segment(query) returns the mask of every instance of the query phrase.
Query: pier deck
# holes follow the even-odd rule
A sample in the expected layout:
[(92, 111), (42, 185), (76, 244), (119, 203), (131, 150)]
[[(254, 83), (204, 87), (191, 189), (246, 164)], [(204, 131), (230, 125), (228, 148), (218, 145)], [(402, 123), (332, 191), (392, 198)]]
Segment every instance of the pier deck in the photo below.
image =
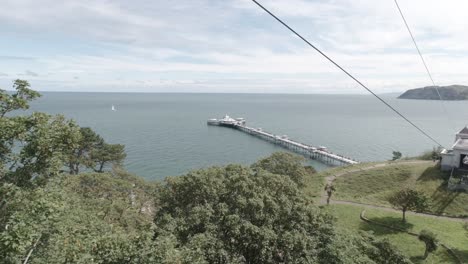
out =
[(283, 147), (312, 159), (321, 161), (328, 164), (339, 165), (357, 164), (359, 162), (348, 157), (331, 152), (324, 147), (316, 147), (295, 141), (284, 136), (280, 136), (255, 128), (249, 127), (245, 125), (245, 120), (240, 118), (236, 119), (233, 119), (227, 116), (223, 119), (218, 120), (216, 119), (210, 119), (207, 124), (212, 125), (228, 127), (242, 131), (249, 134), (263, 139)]

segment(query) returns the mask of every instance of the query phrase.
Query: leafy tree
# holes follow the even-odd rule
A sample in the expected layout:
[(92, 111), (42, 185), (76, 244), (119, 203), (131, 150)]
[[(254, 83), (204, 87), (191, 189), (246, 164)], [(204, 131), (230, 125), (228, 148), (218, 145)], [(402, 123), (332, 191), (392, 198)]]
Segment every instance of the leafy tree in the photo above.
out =
[(312, 173), (316, 173), (314, 168), (310, 166), (304, 167), (302, 163), (304, 162), (304, 158), (300, 156), (286, 152), (277, 152), (266, 158), (260, 160), (252, 165), (252, 169), (256, 171), (263, 170), (270, 172), (275, 174), (288, 176), (295, 182), (300, 186), (304, 185), (305, 178)]
[(393, 151), (392, 154), (393, 155), (392, 160), (393, 161), (400, 159), (402, 157), (402, 153), (398, 151)]
[(104, 146), (104, 139), (96, 133), (89, 127), (80, 127), (81, 138), (78, 144), (76, 149), (73, 149), (69, 159), (68, 164), (70, 174), (78, 174), (81, 166), (88, 166), (93, 165), (91, 158), (91, 153), (97, 149)]
[(425, 243), (425, 252), (423, 258), (426, 259), (430, 253), (434, 252), (438, 247), (438, 241), (436, 235), (430, 231), (426, 230), (422, 230), (419, 235), (418, 238), (420, 240)]
[(268, 263), (315, 260), (322, 245), (333, 234), (329, 217), (320, 213), (299, 191), (296, 184), (287, 177), (269, 173), (263, 170), (256, 172), (238, 165), (231, 165), (224, 168), (214, 168), (196, 171), (184, 176), (168, 179), (160, 197), (160, 207), (155, 218), (156, 238), (172, 233), (183, 246), (204, 252), (206, 261), (210, 263)]
[(401, 210), (403, 214), (402, 221), (406, 223), (406, 216), (405, 218), (406, 211), (424, 211), (428, 206), (428, 198), (422, 193), (412, 189), (407, 188), (396, 192), (387, 198), (389, 202), (394, 208)]
[(95, 172), (103, 173), (105, 166), (110, 164), (115, 165), (121, 165), (126, 156), (126, 154), (124, 150), (125, 146), (120, 144), (113, 144), (103, 143), (103, 144), (92, 150), (90, 154), (91, 166)]
[[(312, 201), (306, 197), (290, 177), (272, 173), (254, 166), (248, 168), (238, 165), (229, 165), (221, 168), (217, 167), (195, 171), (180, 177), (167, 178), (159, 197), (157, 212), (154, 219), (155, 227), (155, 241), (176, 239), (176, 250), (183, 253), (181, 262), (212, 263), (374, 263), (373, 258), (377, 258), (381, 249), (371, 245), (367, 238), (347, 236), (335, 232), (332, 217), (313, 206)], [(376, 256), (368, 254), (368, 247), (372, 249)]]
[(336, 189), (332, 184), (327, 184), (324, 189), (326, 191), (327, 195), (327, 206), (330, 202), (330, 200), (333, 193), (334, 191), (335, 193)]
[(0, 211), (0, 259), (2, 259), (7, 263), (16, 263), (30, 257), (44, 239), (53, 232), (53, 226), (60, 217), (60, 211), (64, 209), (59, 192), (50, 192), (42, 188), (30, 189), (22, 189), (10, 184), (5, 184), (0, 187), (0, 192), (6, 195), (2, 198), (4, 203)]
[(64, 162), (67, 158), (67, 153), (74, 149), (80, 138), (79, 128), (72, 120), (66, 120), (62, 115), (52, 116), (41, 113), (34, 113), (28, 116), (4, 117), (0, 118), (0, 163), (3, 173), (0, 174), (0, 182), (10, 182), (22, 186), (31, 185), (33, 178), (36, 183), (40, 183), (57, 174), (61, 171)]
[(74, 177), (60, 176), (48, 181), (46, 185), (31, 189), (20, 188), (10, 184), (6, 184), (0, 188), (0, 194), (4, 202), (0, 212), (0, 258), (7, 263), (23, 262), (29, 254), (29, 263), (160, 263), (167, 258), (161, 250), (166, 249), (170, 251), (173, 245), (169, 240), (160, 241), (156, 248), (153, 240), (151, 227), (154, 210), (154, 194), (157, 186), (122, 171), (116, 171), (112, 173), (82, 173)]
[(24, 109), (28, 109), (30, 101), (40, 96), (38, 93), (30, 89), (28, 81), (16, 80), (14, 86), (16, 93), (10, 94), (0, 89), (0, 183), (5, 182), (13, 183), (19, 186), (27, 186), (33, 184), (31, 180), (35, 179), (35, 183), (42, 183), (49, 178), (59, 173), (61, 169), (67, 153), (74, 148), (80, 138), (79, 129), (73, 121), (67, 120), (61, 115), (53, 116), (42, 113), (36, 113), (26, 116), (6, 116), (6, 114), (14, 110)]
[(13, 87), (16, 91), (15, 93), (11, 94), (4, 90), (0, 89), (0, 117), (3, 117), (9, 112), (20, 109), (28, 109), (29, 107), (28, 102), (40, 97), (39, 93), (35, 91), (30, 89), (30, 85), (27, 81), (18, 79), (14, 81)]

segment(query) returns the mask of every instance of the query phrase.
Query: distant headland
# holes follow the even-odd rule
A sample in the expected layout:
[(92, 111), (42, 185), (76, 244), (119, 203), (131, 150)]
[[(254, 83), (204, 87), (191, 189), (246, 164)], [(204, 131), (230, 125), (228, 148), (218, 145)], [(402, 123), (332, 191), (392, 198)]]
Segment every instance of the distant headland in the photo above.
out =
[[(429, 86), (421, 88), (412, 89), (408, 90), (402, 94), (397, 98), (401, 99), (408, 99), (431, 100), (468, 100), (468, 86), (460, 85), (451, 85), (449, 86)], [(440, 98), (437, 91), (437, 89), (440, 94)]]

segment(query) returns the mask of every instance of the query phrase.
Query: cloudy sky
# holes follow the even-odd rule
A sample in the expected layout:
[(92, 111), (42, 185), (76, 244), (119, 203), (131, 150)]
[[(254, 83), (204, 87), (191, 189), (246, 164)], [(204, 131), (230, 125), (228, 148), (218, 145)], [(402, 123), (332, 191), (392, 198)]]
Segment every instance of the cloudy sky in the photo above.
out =
[[(365, 92), (306, 45), (248, 0), (131, 0), (78, 0), (74, 1), (44, 0), (2, 0), (0, 11), (0, 88), (10, 89), (12, 80), (19, 78), (30, 80), (34, 88), (43, 91), (114, 91), (137, 92), (244, 92), (267, 93), (361, 93)], [(258, 0), (377, 92), (395, 92), (431, 84), (396, 8), (394, 0)], [(468, 20), (466, 16), (468, 0), (398, 0), (438, 85), (468, 84)]]

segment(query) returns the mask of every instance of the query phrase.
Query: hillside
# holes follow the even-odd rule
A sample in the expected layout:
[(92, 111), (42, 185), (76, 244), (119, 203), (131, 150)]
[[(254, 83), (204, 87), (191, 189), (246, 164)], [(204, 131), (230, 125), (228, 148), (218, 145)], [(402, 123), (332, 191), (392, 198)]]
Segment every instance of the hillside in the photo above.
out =
[[(374, 235), (380, 239), (388, 239), (414, 263), (468, 263), (468, 252), (465, 245), (468, 241), (465, 224), (468, 219), (468, 194), (461, 192), (451, 192), (446, 189), (447, 174), (440, 171), (432, 161), (414, 160), (405, 161), (366, 163), (349, 166), (339, 167), (323, 171), (308, 179), (306, 186), (309, 195), (314, 196), (317, 203), (325, 203), (319, 200), (324, 194), (323, 187), (327, 181), (332, 184), (335, 189), (329, 206), (325, 206), (338, 220), (337, 227), (347, 231), (358, 233), (364, 231), (372, 231)], [(425, 194), (429, 201), (429, 206), (426, 210), (426, 214), (419, 214), (411, 213), (406, 224), (401, 221), (401, 211), (393, 210), (391, 205), (387, 202), (387, 197), (398, 190), (410, 186)], [(451, 247), (461, 262), (454, 259), (447, 250), (440, 248), (426, 260), (421, 258), (421, 254), (424, 250), (424, 246), (417, 238), (406, 233), (406, 231), (417, 233), (424, 229), (430, 230), (436, 233), (441, 242)], [(367, 210), (367, 215), (374, 221), (397, 227), (404, 231), (397, 231), (364, 222), (358, 217), (363, 210)], [(455, 217), (461, 217), (465, 217), (465, 221)]]
[(468, 86), (458, 85), (453, 85), (449, 86), (437, 86), (438, 90), (440, 94), (440, 99), (435, 86), (429, 86), (421, 88), (412, 89), (408, 90), (402, 94), (397, 98), (402, 99), (409, 99), (432, 100), (440, 100), (441, 97), (443, 101), (444, 100), (468, 100)]

